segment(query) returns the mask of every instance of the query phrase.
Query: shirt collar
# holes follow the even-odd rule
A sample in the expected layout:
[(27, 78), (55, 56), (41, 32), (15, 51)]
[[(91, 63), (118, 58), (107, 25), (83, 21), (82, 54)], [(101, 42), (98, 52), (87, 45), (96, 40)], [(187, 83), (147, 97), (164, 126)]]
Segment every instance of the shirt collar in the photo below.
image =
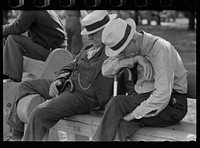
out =
[(156, 38), (156, 36), (150, 34), (145, 32), (146, 31), (140, 30), (142, 31), (138, 31), (143, 34), (143, 38), (140, 54), (142, 55), (146, 55), (148, 52), (149, 54), (149, 52), (151, 45)]

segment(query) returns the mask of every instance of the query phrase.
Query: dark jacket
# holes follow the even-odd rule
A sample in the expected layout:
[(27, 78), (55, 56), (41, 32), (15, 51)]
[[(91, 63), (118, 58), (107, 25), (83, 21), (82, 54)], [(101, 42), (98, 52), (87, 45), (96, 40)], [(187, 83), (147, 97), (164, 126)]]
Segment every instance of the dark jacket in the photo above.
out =
[(48, 10), (43, 10), (39, 11), (20, 11), (20, 13), (18, 17), (13, 23), (6, 25), (3, 26), (3, 37), (7, 37), (9, 35), (19, 35), (27, 31), (34, 42), (42, 46), (47, 49), (53, 49), (61, 47), (65, 47), (67, 44), (67, 34), (62, 24), (60, 19), (56, 13), (54, 12), (56, 11)]
[[(106, 58), (108, 58), (105, 54), (105, 47), (102, 47), (102, 51), (101, 53), (99, 62), (97, 68), (96, 66), (96, 70), (94, 78), (95, 80), (94, 79), (95, 90), (99, 104), (100, 107), (104, 106), (106, 104), (113, 94), (113, 78), (107, 78), (102, 75), (101, 68), (103, 63)], [(73, 61), (69, 64), (65, 66), (60, 70), (56, 79), (56, 80), (59, 79), (63, 82), (70, 77), (64, 75), (67, 73), (71, 73), (75, 70), (80, 70), (81, 68), (82, 62), (84, 62), (84, 60), (83, 60), (86, 56), (86, 50), (92, 46), (88, 46), (88, 47), (83, 48)], [(81, 64), (78, 64), (79, 63)]]
[(65, 27), (66, 30), (68, 35), (68, 49), (72, 54), (77, 55), (78, 55), (83, 46), (82, 36), (81, 35), (81, 31), (82, 29), (80, 21), (80, 15), (81, 17), (80, 11), (76, 10), (75, 11), (73, 10), (66, 10), (65, 13), (66, 18)]

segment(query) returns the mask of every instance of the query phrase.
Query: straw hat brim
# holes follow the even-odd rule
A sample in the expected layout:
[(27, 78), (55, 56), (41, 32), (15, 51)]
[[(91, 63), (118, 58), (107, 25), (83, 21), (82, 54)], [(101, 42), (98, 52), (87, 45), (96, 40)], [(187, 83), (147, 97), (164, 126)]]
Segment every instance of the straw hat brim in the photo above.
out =
[[(101, 27), (92, 31), (87, 31), (85, 27), (81, 32), (81, 35), (88, 35), (96, 32), (104, 28), (106, 24)], [(115, 19), (117, 16), (117, 14), (110, 14), (110, 16), (109, 14), (110, 20), (107, 24), (111, 21)]]
[(129, 35), (129, 36), (126, 41), (119, 49), (115, 51), (110, 48), (107, 46), (106, 46), (105, 50), (105, 54), (109, 57), (114, 57), (124, 50), (131, 40), (136, 30), (136, 25), (134, 20), (130, 18), (126, 19), (128, 20), (124, 20), (131, 26), (131, 31)]

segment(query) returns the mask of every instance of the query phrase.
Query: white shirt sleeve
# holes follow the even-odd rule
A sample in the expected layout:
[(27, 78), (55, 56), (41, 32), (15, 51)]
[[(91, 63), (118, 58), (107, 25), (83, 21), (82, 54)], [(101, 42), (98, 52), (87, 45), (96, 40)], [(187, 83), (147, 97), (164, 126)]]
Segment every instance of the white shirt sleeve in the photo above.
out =
[[(167, 48), (163, 46), (158, 47), (157, 45), (158, 48), (164, 48), (162, 49), (157, 49), (152, 52), (154, 52), (152, 57), (151, 61), (154, 71), (155, 84), (154, 85), (155, 90), (153, 92), (147, 100), (142, 102), (139, 106), (135, 108), (135, 109), (132, 113), (136, 119), (139, 119), (143, 117), (149, 117), (157, 115), (160, 111), (166, 107), (169, 102), (171, 95), (172, 90), (174, 81), (174, 65), (170, 49)], [(152, 114), (149, 112), (153, 112)]]
[(134, 63), (133, 58), (121, 59), (118, 57), (111, 57), (107, 59), (106, 59), (103, 64), (102, 67), (102, 75), (104, 76), (111, 77), (115, 75), (121, 68), (126, 67), (132, 68), (134, 65)]

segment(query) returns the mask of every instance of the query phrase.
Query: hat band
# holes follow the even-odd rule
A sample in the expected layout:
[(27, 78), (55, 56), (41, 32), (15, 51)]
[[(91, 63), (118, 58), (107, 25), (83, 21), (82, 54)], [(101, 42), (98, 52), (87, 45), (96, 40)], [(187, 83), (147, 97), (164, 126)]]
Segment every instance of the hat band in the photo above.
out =
[(122, 47), (124, 43), (125, 43), (127, 39), (130, 34), (131, 30), (131, 27), (128, 23), (127, 25), (124, 36), (123, 37), (119, 43), (112, 47), (110, 47), (111, 49), (115, 51)]
[(110, 19), (107, 14), (103, 19), (90, 25), (86, 26), (85, 27), (87, 31), (92, 31), (101, 27), (107, 23), (108, 23)]

